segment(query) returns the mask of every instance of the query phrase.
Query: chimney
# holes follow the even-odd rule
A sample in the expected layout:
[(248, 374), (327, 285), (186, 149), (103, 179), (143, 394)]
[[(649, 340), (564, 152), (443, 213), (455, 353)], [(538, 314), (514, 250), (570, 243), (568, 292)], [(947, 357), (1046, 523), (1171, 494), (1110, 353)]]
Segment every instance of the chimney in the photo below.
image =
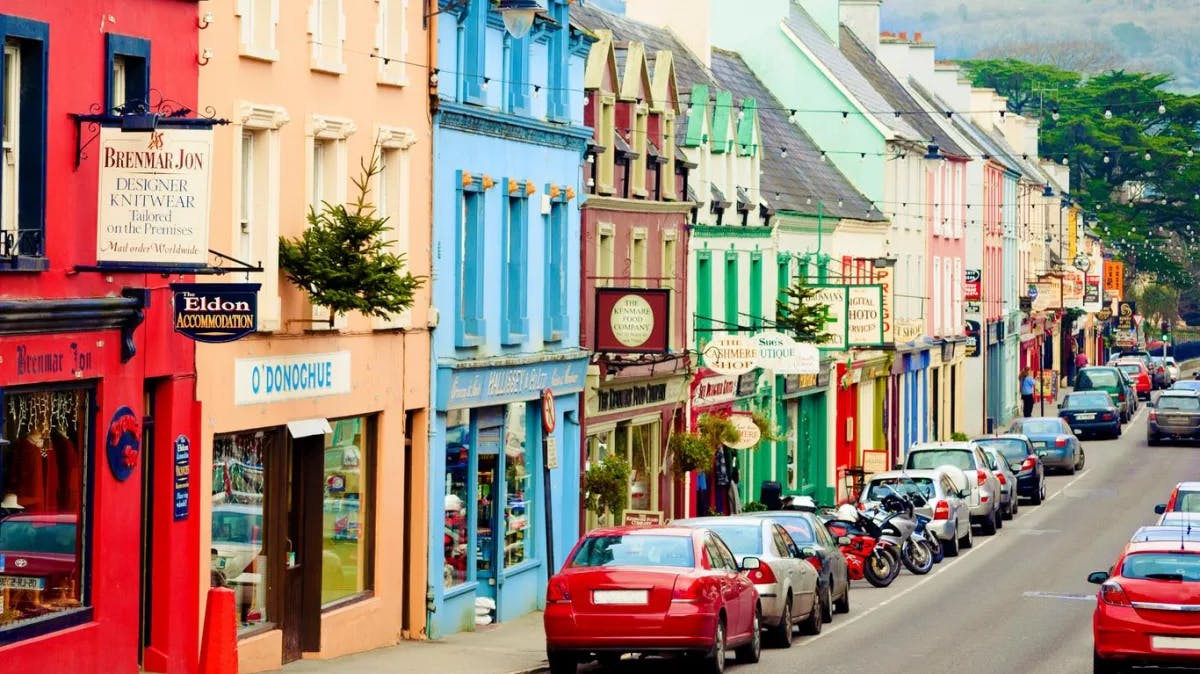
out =
[(899, 34), (899, 39), (903, 41), (907, 41), (908, 39), (908, 35), (907, 31), (901, 31)]
[(881, 0), (840, 0), (839, 8), (840, 22), (852, 31), (872, 53), (877, 53), (879, 44), (880, 14)]
[(922, 41), (922, 33), (920, 32), (914, 32), (914, 37), (913, 41), (916, 43), (921, 43)]
[[(711, 67), (711, 54), (712, 42), (710, 30), (710, 6), (708, 2), (693, 0), (625, 0), (625, 14), (635, 20), (665, 28), (669, 27), (691, 52), (707, 66)], [(689, 17), (687, 21), (678, 21), (681, 16)]]

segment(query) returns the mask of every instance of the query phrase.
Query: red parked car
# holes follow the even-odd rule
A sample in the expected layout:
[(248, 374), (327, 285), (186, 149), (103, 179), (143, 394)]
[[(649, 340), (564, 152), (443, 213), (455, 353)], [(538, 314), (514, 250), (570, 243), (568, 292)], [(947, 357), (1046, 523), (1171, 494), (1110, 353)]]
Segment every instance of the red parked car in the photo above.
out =
[(1200, 482), (1194, 481), (1185, 481), (1177, 484), (1173, 490), (1166, 504), (1160, 504), (1155, 507), (1155, 513), (1161, 515), (1167, 512), (1191, 512), (1200, 513)]
[(1145, 665), (1171, 666), (1200, 665), (1200, 542), (1185, 540), (1166, 541), (1130, 542), (1110, 572), (1100, 571), (1088, 575), (1089, 582), (1100, 584), (1093, 620), (1094, 654), (1094, 671), (1098, 673), (1121, 671), (1128, 666)]
[(1153, 379), (1145, 363), (1139, 359), (1131, 359), (1119, 358), (1113, 364), (1125, 373), (1135, 385), (1135, 389), (1139, 398), (1149, 400), (1153, 389)]
[(594, 530), (578, 542), (561, 570), (549, 580), (544, 617), (548, 659), (552, 674), (575, 673), (578, 664), (592, 660), (613, 663), (624, 653), (679, 653), (696, 661), (688, 670), (716, 674), (724, 671), (727, 648), (736, 649), (737, 663), (758, 662), (761, 645), (761, 609), (754, 583), (743, 573), (761, 567), (758, 557), (745, 557), (739, 567), (731, 550), (715, 533), (705, 529), (655, 527), (645, 528), (620, 527)]

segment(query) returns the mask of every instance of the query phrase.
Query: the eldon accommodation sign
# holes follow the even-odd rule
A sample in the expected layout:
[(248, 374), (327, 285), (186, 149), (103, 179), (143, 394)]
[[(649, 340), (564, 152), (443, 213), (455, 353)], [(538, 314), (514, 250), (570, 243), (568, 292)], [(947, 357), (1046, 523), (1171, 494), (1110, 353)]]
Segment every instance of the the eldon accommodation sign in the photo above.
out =
[(234, 341), (255, 331), (257, 315), (257, 292), (261, 285), (256, 283), (225, 284), (176, 283), (171, 286), (174, 293), (174, 330), (198, 342), (219, 343)]
[(600, 352), (623, 353), (665, 353), (669, 351), (670, 289), (615, 288), (596, 288), (595, 351)]
[(119, 127), (103, 126), (99, 138), (100, 154), (97, 225), (97, 260), (99, 264), (177, 267), (198, 267), (207, 264), (213, 135), (212, 129), (160, 128), (149, 133), (123, 132)]

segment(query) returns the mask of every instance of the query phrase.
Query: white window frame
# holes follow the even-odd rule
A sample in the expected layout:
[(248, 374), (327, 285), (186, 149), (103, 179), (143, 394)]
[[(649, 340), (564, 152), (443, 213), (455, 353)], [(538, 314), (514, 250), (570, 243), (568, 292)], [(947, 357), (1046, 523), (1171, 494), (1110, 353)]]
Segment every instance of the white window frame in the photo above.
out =
[[(244, 215), (248, 217), (248, 239), (252, 256), (245, 261), (261, 264), (266, 272), (261, 275), (261, 287), (258, 294), (258, 332), (276, 332), (282, 327), (282, 312), (279, 288), (278, 257), (281, 193), (281, 129), (290, 119), (286, 109), (281, 106), (240, 101), (236, 104), (238, 129), (234, 136), (236, 158), (234, 165), (232, 192), (234, 196), (230, 221), (235, 223), (238, 231), (230, 233), (235, 239), (239, 238)], [(242, 155), (244, 147), (242, 138), (245, 133), (254, 133), (252, 146), (255, 156), (250, 165), (254, 167), (253, 188), (245, 191), (243, 169), (246, 164)], [(252, 194), (252, 203), (243, 204), (243, 196), (247, 191)]]
[[(347, 197), (348, 171), (348, 138), (357, 130), (354, 121), (348, 118), (319, 115), (311, 115), (306, 146), (307, 150), (306, 202), (319, 211), (322, 206), (318, 200), (336, 204), (345, 204)], [(344, 314), (336, 317), (333, 325), (329, 326), (330, 311), (326, 308), (313, 305), (311, 329), (315, 331), (345, 328), (347, 319)], [(316, 161), (318, 152), (322, 153), (319, 167)]]
[(310, 38), (311, 54), (310, 68), (316, 71), (333, 74), (343, 74), (347, 71), (344, 59), (344, 46), (346, 31), (346, 19), (342, 0), (310, 0), (308, 33)]
[(379, 84), (398, 86), (407, 86), (409, 82), (406, 59), (408, 55), (408, 32), (407, 19), (410, 0), (376, 0), (378, 7), (375, 52), (378, 63), (377, 80)]
[(113, 54), (109, 107), (113, 114), (118, 114), (118, 109), (126, 104), (125, 93), (127, 89), (127, 76), (126, 57), (121, 54)]
[(598, 224), (597, 237), (597, 244), (596, 287), (610, 287), (614, 285), (615, 265), (615, 228), (613, 223), (603, 223)]
[[(391, 252), (400, 255), (405, 255), (406, 267), (411, 267), (412, 259), (408, 254), (411, 245), (410, 236), (411, 221), (409, 208), (411, 188), (410, 155), (409, 151), (419, 138), (413, 129), (399, 127), (381, 126), (376, 129), (377, 146), (381, 165), (381, 173), (376, 177), (374, 201), (379, 215), (388, 218), (387, 225), (391, 230), (386, 235), (392, 239)], [(410, 328), (412, 324), (411, 310), (388, 318), (376, 317), (372, 318), (372, 327), (377, 330)]]
[[(4, 115), (3, 133), (1, 138), (3, 159), (2, 180), (0, 187), (0, 231), (12, 233), (15, 238), (20, 227), (19, 222), (18, 197), (20, 193), (20, 132), (21, 118), (19, 105), (21, 84), (21, 46), (11, 40), (4, 44), (5, 73), (3, 97)], [(19, 247), (19, 238), (15, 244)]]
[(280, 56), (277, 44), (277, 30), (280, 14), (280, 0), (238, 0), (234, 12), (239, 18), (239, 55), (246, 58), (273, 62), (279, 60)]
[(663, 233), (662, 261), (660, 274), (661, 278), (659, 287), (670, 289), (668, 304), (669, 309), (668, 326), (668, 348), (673, 351), (678, 347), (676, 336), (676, 321), (679, 284), (677, 283), (678, 267), (678, 233), (674, 230), (669, 230)]
[(630, 239), (630, 287), (647, 288), (648, 264), (648, 233), (645, 227), (634, 227)]

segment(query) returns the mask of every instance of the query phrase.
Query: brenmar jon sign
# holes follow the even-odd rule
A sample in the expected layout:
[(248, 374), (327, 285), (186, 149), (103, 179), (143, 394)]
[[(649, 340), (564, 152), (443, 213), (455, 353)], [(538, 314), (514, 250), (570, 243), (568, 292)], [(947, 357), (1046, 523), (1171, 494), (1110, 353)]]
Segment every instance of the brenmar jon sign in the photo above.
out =
[(180, 267), (200, 267), (207, 263), (213, 134), (211, 129), (162, 128), (148, 133), (122, 132), (120, 128), (105, 126), (100, 131), (97, 243), (97, 259), (99, 264)]

